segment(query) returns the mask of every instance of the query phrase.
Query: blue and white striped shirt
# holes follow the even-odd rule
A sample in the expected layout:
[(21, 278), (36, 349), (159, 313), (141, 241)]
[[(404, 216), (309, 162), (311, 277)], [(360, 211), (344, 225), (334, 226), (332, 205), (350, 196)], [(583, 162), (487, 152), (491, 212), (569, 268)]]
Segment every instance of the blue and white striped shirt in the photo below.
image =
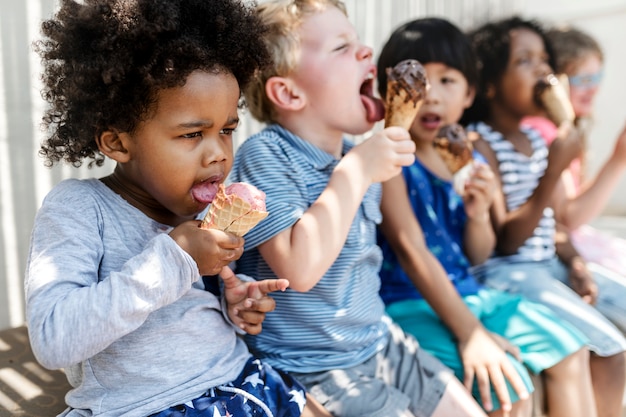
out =
[[(380, 285), (378, 273), (382, 262), (381, 250), (376, 244), (376, 227), (382, 218), (379, 207), (381, 195), (381, 184), (374, 184), (368, 190), (352, 224), (347, 240), (338, 258), (319, 282), (308, 292), (297, 292), (289, 289), (271, 294), (276, 301), (276, 309), (267, 315), (260, 335), (245, 337), (251, 349), (274, 367), (287, 371), (312, 372), (355, 366), (371, 357), (384, 346), (387, 340), (389, 319), (384, 312), (384, 305), (378, 293)], [(258, 252), (257, 246), (293, 226), (324, 190), (339, 160), (277, 125), (271, 125), (245, 141), (237, 151), (230, 179), (234, 182), (244, 181), (254, 185), (267, 194), (266, 204), (269, 216), (247, 234), (244, 254), (237, 263), (236, 271), (261, 279), (277, 278)], [(344, 155), (354, 145), (344, 138), (343, 151)]]
[[(534, 192), (547, 167), (548, 161), (548, 147), (538, 131), (530, 128), (522, 128), (523, 132), (527, 135), (531, 143), (532, 154), (527, 156), (517, 151), (511, 143), (503, 137), (501, 133), (493, 130), (489, 125), (480, 122), (467, 128), (478, 132), (489, 145), (494, 152), (499, 165), (499, 172), (508, 211), (516, 210), (528, 200)], [(555, 256), (555, 244), (554, 240), (555, 230), (554, 210), (550, 207), (545, 207), (543, 215), (533, 233), (518, 250), (516, 254), (503, 257), (495, 257), (489, 260), (487, 265), (492, 265), (501, 261), (539, 261), (551, 259)]]

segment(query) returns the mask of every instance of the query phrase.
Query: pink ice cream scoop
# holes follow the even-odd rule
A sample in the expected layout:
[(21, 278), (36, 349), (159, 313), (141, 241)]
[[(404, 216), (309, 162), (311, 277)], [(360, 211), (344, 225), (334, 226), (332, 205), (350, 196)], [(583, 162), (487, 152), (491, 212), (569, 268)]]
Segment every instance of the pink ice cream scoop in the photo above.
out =
[(225, 189), (225, 194), (228, 196), (237, 196), (250, 204), (252, 210), (265, 211), (266, 209), (265, 201), (266, 197), (265, 193), (254, 186), (250, 184), (241, 182), (229, 184)]
[(242, 236), (255, 226), (269, 214), (266, 210), (265, 199), (265, 193), (250, 184), (241, 182), (232, 184), (227, 187), (221, 184), (201, 225), (202, 229), (215, 228), (240, 236)]

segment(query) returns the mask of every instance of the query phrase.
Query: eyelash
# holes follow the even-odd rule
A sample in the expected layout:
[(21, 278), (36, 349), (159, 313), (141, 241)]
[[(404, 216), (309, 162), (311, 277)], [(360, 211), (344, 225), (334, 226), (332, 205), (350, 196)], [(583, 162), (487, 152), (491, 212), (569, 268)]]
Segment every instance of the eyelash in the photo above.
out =
[(187, 139), (191, 139), (195, 138), (199, 136), (202, 136), (202, 133), (200, 132), (192, 132), (194, 133), (190, 133), (181, 135), (181, 137)]
[[(186, 134), (181, 135), (182, 138), (187, 139), (193, 139), (198, 137), (202, 137), (202, 133), (203, 132), (199, 131), (198, 132), (194, 132)], [(236, 133), (237, 128), (225, 128), (221, 130), (220, 129), (220, 134), (223, 135), (232, 136), (235, 131)]]
[(340, 51), (348, 49), (350, 45), (347, 43), (341, 45), (336, 48), (335, 47), (335, 51)]
[(220, 131), (220, 134), (229, 135), (227, 136), (232, 136), (235, 131), (236, 133), (237, 128), (225, 128)]

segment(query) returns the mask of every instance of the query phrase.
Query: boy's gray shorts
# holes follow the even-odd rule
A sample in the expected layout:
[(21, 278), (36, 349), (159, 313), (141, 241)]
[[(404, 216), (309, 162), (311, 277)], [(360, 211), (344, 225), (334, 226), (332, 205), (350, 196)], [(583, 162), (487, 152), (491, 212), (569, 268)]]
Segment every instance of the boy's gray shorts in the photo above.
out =
[(420, 349), (417, 341), (413, 337), (406, 335), (395, 323), (390, 326), (391, 330), (388, 342), (384, 349), (365, 362), (352, 368), (331, 370), (313, 373), (289, 373), (306, 387), (308, 392), (328, 409), (335, 417), (389, 417), (400, 416), (408, 410), (418, 417), (430, 417), (443, 395), (448, 382), (455, 375), (437, 359)]

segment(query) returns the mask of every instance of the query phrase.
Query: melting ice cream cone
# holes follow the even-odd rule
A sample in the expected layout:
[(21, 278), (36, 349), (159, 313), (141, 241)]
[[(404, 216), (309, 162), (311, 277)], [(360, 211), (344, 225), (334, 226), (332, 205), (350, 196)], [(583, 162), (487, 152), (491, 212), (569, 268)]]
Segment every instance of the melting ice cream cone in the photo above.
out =
[(539, 105), (545, 109), (548, 117), (556, 126), (560, 126), (563, 122), (568, 121), (573, 122), (575, 118), (575, 114), (569, 98), (569, 84), (566, 76), (562, 74), (558, 76), (550, 74), (538, 82), (535, 87), (535, 98)]
[(214, 228), (240, 236), (244, 235), (255, 226), (269, 214), (265, 209), (265, 194), (252, 185), (244, 183), (235, 183), (226, 187), (221, 183), (218, 192), (213, 200), (209, 209), (201, 224), (201, 228)]
[(465, 184), (471, 175), (473, 167), (473, 145), (462, 126), (455, 124), (443, 126), (439, 131), (433, 143), (434, 147), (445, 163), (449, 170), (453, 175), (453, 186), (456, 192), (461, 195), (464, 195)]
[(425, 71), (422, 65), (416, 60), (405, 60), (400, 62), (392, 68), (387, 68), (387, 81), (385, 121), (385, 127), (394, 126), (401, 126), (408, 130), (412, 124), (426, 95), (428, 84)]

